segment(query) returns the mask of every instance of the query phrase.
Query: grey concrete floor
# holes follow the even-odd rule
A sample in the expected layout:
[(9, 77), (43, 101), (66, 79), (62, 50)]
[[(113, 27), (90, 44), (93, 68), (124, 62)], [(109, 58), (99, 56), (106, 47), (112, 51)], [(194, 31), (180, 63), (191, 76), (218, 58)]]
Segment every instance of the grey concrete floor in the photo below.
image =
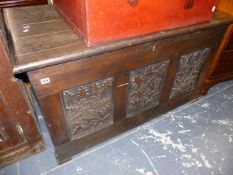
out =
[(107, 141), (74, 157), (71, 161), (59, 166), (57, 165), (54, 154), (54, 148), (42, 116), (39, 112), (39, 120), (41, 128), (47, 147), (45, 151), (26, 159), (6, 167), (0, 170), (0, 175), (127, 175), (196, 175), (220, 174), (229, 175), (233, 175), (233, 93), (233, 81), (228, 81), (215, 86), (209, 91), (208, 95), (200, 98), (195, 102), (184, 105), (145, 124)]

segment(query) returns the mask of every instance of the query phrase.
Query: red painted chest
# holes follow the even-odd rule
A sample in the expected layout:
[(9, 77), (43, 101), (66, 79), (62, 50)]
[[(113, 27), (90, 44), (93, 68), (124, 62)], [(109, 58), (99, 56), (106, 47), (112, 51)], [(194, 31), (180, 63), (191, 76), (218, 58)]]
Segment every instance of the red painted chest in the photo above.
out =
[(91, 46), (99, 43), (112, 41), (124, 38), (132, 37), (138, 35), (146, 34), (158, 31), (181, 27), (211, 20), (216, 6), (219, 0), (141, 0), (54, 0), (54, 5), (72, 26), (76, 32), (78, 32), (84, 39), (87, 45)]

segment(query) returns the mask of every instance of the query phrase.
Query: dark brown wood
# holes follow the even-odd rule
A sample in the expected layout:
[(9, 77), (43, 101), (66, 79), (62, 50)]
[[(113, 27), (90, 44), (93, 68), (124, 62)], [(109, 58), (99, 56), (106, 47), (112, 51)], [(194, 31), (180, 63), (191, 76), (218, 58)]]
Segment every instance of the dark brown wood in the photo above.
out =
[[(70, 29), (65, 26), (55, 14), (40, 18), (36, 15), (23, 19), (14, 20), (15, 15), (26, 17), (30, 11), (35, 10), (40, 15), (47, 11), (54, 11), (48, 6), (42, 6), (38, 8), (30, 8), (5, 10), (5, 17), (15, 53), (15, 62), (14, 69), (15, 73), (26, 72), (32, 85), (46, 119), (52, 139), (55, 145), (57, 158), (60, 163), (68, 160), (74, 155), (92, 146), (121, 133), (191, 100), (199, 96), (201, 86), (204, 78), (229, 24), (233, 22), (232, 18), (219, 14), (212, 22), (180, 29), (152, 34), (147, 36), (124, 40), (106, 45), (88, 48)], [(26, 32), (21, 32), (20, 26), (28, 25), (30, 30)], [(35, 29), (41, 25), (40, 31)], [(29, 22), (33, 20), (33, 26)], [(54, 26), (55, 23), (62, 26)]]
[(165, 78), (167, 78), (164, 84), (164, 87), (168, 87), (166, 89), (164, 88), (162, 93), (161, 96), (161, 101), (169, 101), (171, 92), (175, 77), (176, 77), (176, 73), (178, 70), (180, 62), (180, 56), (174, 54), (172, 58), (174, 59), (170, 59), (168, 70), (167, 74), (170, 75)]
[(129, 118), (126, 118), (126, 119), (119, 122), (116, 122), (112, 127), (106, 128), (93, 134), (88, 135), (88, 137), (79, 139), (77, 140), (73, 140), (57, 147), (56, 148), (57, 155), (57, 159), (59, 163), (64, 163), (64, 161), (69, 160), (72, 156), (90, 148), (97, 144), (101, 143), (107, 139), (114, 137), (122, 133), (148, 121), (162, 114), (179, 106), (192, 100), (196, 97), (198, 96), (198, 92), (191, 94), (187, 95), (187, 93), (184, 97), (180, 97), (175, 101), (168, 101), (164, 102), (160, 107), (150, 109), (133, 117)]
[[(56, 115), (64, 119), (63, 112), (61, 111), (62, 107), (57, 108), (54, 104), (58, 104), (60, 99), (52, 103), (47, 100), (53, 96), (74, 87), (83, 85), (103, 79), (107, 77), (115, 77), (114, 103), (114, 121), (113, 125), (85, 136), (78, 139), (71, 139), (72, 141), (57, 145), (57, 154), (59, 161), (66, 160), (70, 156), (106, 139), (116, 135), (128, 129), (146, 121), (152, 117), (148, 115), (147, 110), (138, 114), (134, 114), (129, 122), (124, 122), (129, 120), (127, 116), (127, 105), (129, 98), (128, 88), (130, 83), (129, 78), (129, 74), (136, 70), (144, 68), (150, 65), (156, 65), (164, 62), (168, 62), (170, 66), (169, 70), (169, 74), (165, 73), (165, 78), (161, 79), (162, 83), (161, 96), (164, 101), (159, 100), (159, 105), (148, 109), (154, 112), (153, 116), (157, 115), (157, 111), (167, 111), (178, 105), (188, 101), (198, 96), (200, 84), (202, 81), (200, 72), (204, 72), (207, 68), (207, 60), (209, 64), (221, 38), (220, 33), (224, 33), (226, 26), (220, 26), (220, 27), (204, 31), (200, 31), (188, 34), (157, 41), (147, 43), (122, 49), (91, 57), (53, 66), (48, 68), (31, 71), (28, 74), (38, 98), (44, 103), (43, 110), (51, 109), (50, 113), (45, 112), (46, 118), (51, 118)], [(184, 84), (180, 87), (187, 90), (179, 92), (178, 97), (176, 94), (171, 99), (171, 92), (177, 72), (179, 72), (180, 56), (192, 57), (192, 61), (185, 66), (191, 71), (195, 68), (188, 66), (199, 66), (193, 78), (193, 74), (186, 73), (188, 76), (185, 75)], [(189, 85), (186, 79), (192, 81), (192, 87), (184, 88)], [(54, 122), (55, 130), (59, 127), (55, 125), (60, 119), (56, 118)], [(40, 83), (48, 77), (49, 83), (46, 84)], [(204, 59), (198, 63), (194, 62), (200, 58)], [(202, 63), (206, 65), (204, 71)], [(122, 85), (123, 89), (116, 88)], [(65, 121), (60, 122), (63, 126)], [(78, 148), (74, 148), (77, 143)], [(140, 115), (139, 119), (135, 119)], [(147, 70), (142, 73), (145, 74)], [(144, 98), (140, 96), (137, 98)], [(78, 108), (78, 106), (73, 107)]]
[(114, 107), (115, 105), (114, 112), (114, 122), (116, 122), (120, 121), (124, 119), (127, 113), (127, 97), (129, 85), (129, 73), (127, 72), (128, 73), (123, 73), (119, 75), (117, 75), (115, 79), (114, 90), (114, 98), (115, 96), (114, 103)]
[[(66, 89), (67, 86), (70, 87), (77, 85), (81, 85), (86, 83), (100, 79), (104, 76), (112, 76), (117, 73), (132, 70), (152, 64), (159, 61), (171, 59), (176, 56), (186, 52), (187, 53), (191, 52), (195, 49), (202, 48), (208, 48), (209, 43), (211, 39), (216, 33), (216, 29), (211, 29), (207, 31), (203, 31), (203, 35), (200, 35), (198, 31), (187, 35), (173, 37), (166, 39), (153, 42), (150, 42), (128, 48), (120, 49), (113, 52), (109, 52), (98, 56), (89, 57), (85, 59), (75, 60), (77, 61), (57, 65), (46, 69), (33, 71), (29, 73), (38, 98), (40, 98), (60, 92)], [(41, 80), (45, 79), (49, 77), (51, 83), (41, 84)], [(177, 45), (181, 46), (179, 50), (177, 50)], [(198, 44), (202, 42), (202, 45)], [(73, 76), (78, 75), (80, 76)]]
[(88, 135), (88, 137), (75, 140), (66, 143), (57, 147), (56, 146), (57, 158), (59, 162), (61, 162), (84, 150), (86, 150), (94, 146), (95, 145), (100, 143), (108, 139), (116, 136), (141, 124), (154, 118), (154, 117), (164, 113), (190, 100), (186, 99), (182, 102), (173, 104), (173, 106), (172, 107), (169, 103), (169, 107), (168, 109), (168, 104), (164, 104), (164, 108), (160, 107), (155, 109), (150, 109), (136, 116), (129, 118), (127, 118), (116, 123), (110, 127), (99, 131), (92, 134)]
[(21, 6), (32, 5), (43, 4), (47, 4), (47, 0), (1, 0), (0, 3), (0, 8), (10, 7)]
[[(212, 66), (210, 68), (203, 84), (201, 94), (206, 94), (207, 93), (209, 88), (218, 83), (224, 81), (228, 80), (233, 79), (233, 25), (231, 25), (226, 33), (224, 37), (217, 53), (215, 56)], [(221, 0), (218, 7), (218, 11), (228, 14), (232, 16), (233, 16), (233, 1), (229, 0)]]
[[(37, 6), (18, 8), (4, 9), (4, 14), (7, 30), (8, 30), (13, 41), (15, 49), (15, 60), (14, 73), (20, 73), (46, 67), (53, 65), (71, 61), (88, 57), (107, 52), (141, 44), (156, 40), (164, 39), (182, 34), (187, 34), (193, 31), (213, 28), (223, 23), (227, 24), (231, 23), (232, 19), (222, 14), (217, 14), (212, 22), (178, 29), (155, 33), (141, 37), (123, 40), (109, 44), (96, 47), (87, 48), (84, 42), (76, 37), (71, 29), (69, 29), (52, 7), (45, 5)], [(68, 40), (65, 38), (73, 38), (72, 40)], [(59, 36), (61, 33), (64, 37)]]
[(214, 70), (212, 78), (213, 77), (223, 76), (230, 73), (233, 73), (233, 51), (224, 51), (221, 56), (221, 60), (218, 65), (217, 69)]
[(62, 96), (64, 107), (65, 116), (69, 130), (71, 139), (77, 139), (88, 136), (90, 134), (107, 127), (111, 126), (113, 123), (113, 81), (113, 77), (107, 77), (99, 80), (82, 85), (74, 87), (70, 89), (63, 91)]
[(43, 110), (43, 112), (46, 116), (46, 119), (47, 125), (49, 129), (54, 145), (58, 145), (63, 143), (69, 141), (69, 134), (66, 129), (67, 127), (66, 122), (64, 118), (64, 114), (63, 109), (62, 102), (60, 98), (59, 94), (55, 94), (57, 95), (50, 96), (41, 100), (40, 101), (40, 106)]
[(7, 54), (5, 46), (7, 46), (2, 32), (0, 32), (0, 81), (1, 79), (0, 88), (0, 168), (11, 163), (22, 159), (32, 154), (40, 151), (44, 149), (43, 141), (37, 127), (37, 123), (35, 119), (35, 115), (33, 109), (32, 109), (30, 100), (27, 95), (20, 82), (16, 79), (14, 77), (12, 70), (12, 66)]
[(227, 30), (219, 48), (214, 58), (214, 60), (206, 76), (201, 89), (201, 94), (205, 94), (208, 92), (209, 88), (218, 83), (224, 81), (229, 80), (233, 78), (233, 55), (231, 50), (225, 50), (225, 49), (227, 46), (228, 42), (231, 38), (232, 37), (233, 39), (233, 25), (230, 25)]
[(127, 98), (128, 96), (127, 111), (127, 117), (132, 117), (139, 113), (141, 113), (151, 108), (154, 108), (160, 105), (161, 100), (160, 100), (163, 87), (164, 87), (164, 82), (166, 81), (167, 73), (168, 68), (170, 60), (163, 60), (165, 61), (158, 62), (154, 64), (148, 65), (145, 66), (135, 70), (130, 71), (130, 75), (128, 91), (130, 91), (126, 95)]
[(17, 131), (17, 126), (14, 120), (10, 114), (11, 114), (10, 108), (8, 107), (7, 102), (1, 91), (0, 92), (0, 127), (1, 125), (0, 134), (0, 138), (1, 142), (0, 147), (1, 152), (2, 150), (10, 148), (16, 145), (19, 145), (23, 143), (23, 139), (22, 139), (20, 134), (18, 130)]

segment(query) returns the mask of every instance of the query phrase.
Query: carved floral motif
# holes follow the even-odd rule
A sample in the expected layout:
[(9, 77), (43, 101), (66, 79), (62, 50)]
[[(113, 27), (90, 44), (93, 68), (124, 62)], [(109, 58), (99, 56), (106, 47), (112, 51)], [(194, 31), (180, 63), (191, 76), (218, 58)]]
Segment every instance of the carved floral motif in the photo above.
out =
[(79, 138), (101, 129), (112, 124), (113, 123), (112, 102), (112, 88), (113, 78), (109, 78), (91, 83), (85, 85), (79, 86), (69, 90), (64, 91), (62, 95), (63, 95), (64, 104), (66, 115), (68, 125), (70, 130), (71, 136)]
[(197, 84), (198, 77), (205, 61), (209, 53), (210, 49), (208, 48), (207, 48), (203, 50), (199, 50), (186, 55), (183, 55), (181, 58), (178, 72), (177, 72), (175, 80), (173, 85), (172, 92), (170, 96), (170, 98), (172, 98), (180, 94), (189, 92), (195, 89), (195, 88)]
[(169, 63), (169, 61), (165, 61), (163, 62), (145, 67), (131, 72), (130, 77), (129, 93), (128, 102), (128, 116), (131, 116), (137, 113), (139, 113), (156, 106), (159, 105), (160, 97), (163, 84), (165, 80)]

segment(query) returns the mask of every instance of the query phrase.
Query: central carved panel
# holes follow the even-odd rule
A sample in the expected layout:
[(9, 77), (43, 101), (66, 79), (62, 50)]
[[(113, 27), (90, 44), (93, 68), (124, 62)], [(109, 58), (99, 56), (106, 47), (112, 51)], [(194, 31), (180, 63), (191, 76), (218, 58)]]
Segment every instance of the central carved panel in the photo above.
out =
[(200, 72), (207, 57), (211, 49), (207, 48), (203, 50), (199, 50), (186, 55), (183, 55), (181, 58), (178, 72), (177, 72), (175, 81), (174, 82), (171, 95), (170, 94), (170, 98), (172, 98), (183, 93), (186, 93), (191, 91), (194, 90), (197, 84), (198, 77)]
[(165, 80), (169, 63), (169, 61), (165, 61), (163, 62), (145, 67), (131, 72), (130, 75), (129, 95), (128, 100), (128, 108), (127, 112), (129, 117), (136, 114), (144, 111), (150, 108), (156, 107), (160, 102), (160, 97), (163, 84)]
[(79, 86), (69, 90), (64, 91), (62, 95), (63, 95), (64, 104), (67, 121), (70, 131), (72, 137), (79, 138), (106, 127), (113, 123), (113, 107), (112, 100), (113, 102), (112, 90), (113, 78), (107, 78), (102, 80), (90, 83), (85, 85)]

